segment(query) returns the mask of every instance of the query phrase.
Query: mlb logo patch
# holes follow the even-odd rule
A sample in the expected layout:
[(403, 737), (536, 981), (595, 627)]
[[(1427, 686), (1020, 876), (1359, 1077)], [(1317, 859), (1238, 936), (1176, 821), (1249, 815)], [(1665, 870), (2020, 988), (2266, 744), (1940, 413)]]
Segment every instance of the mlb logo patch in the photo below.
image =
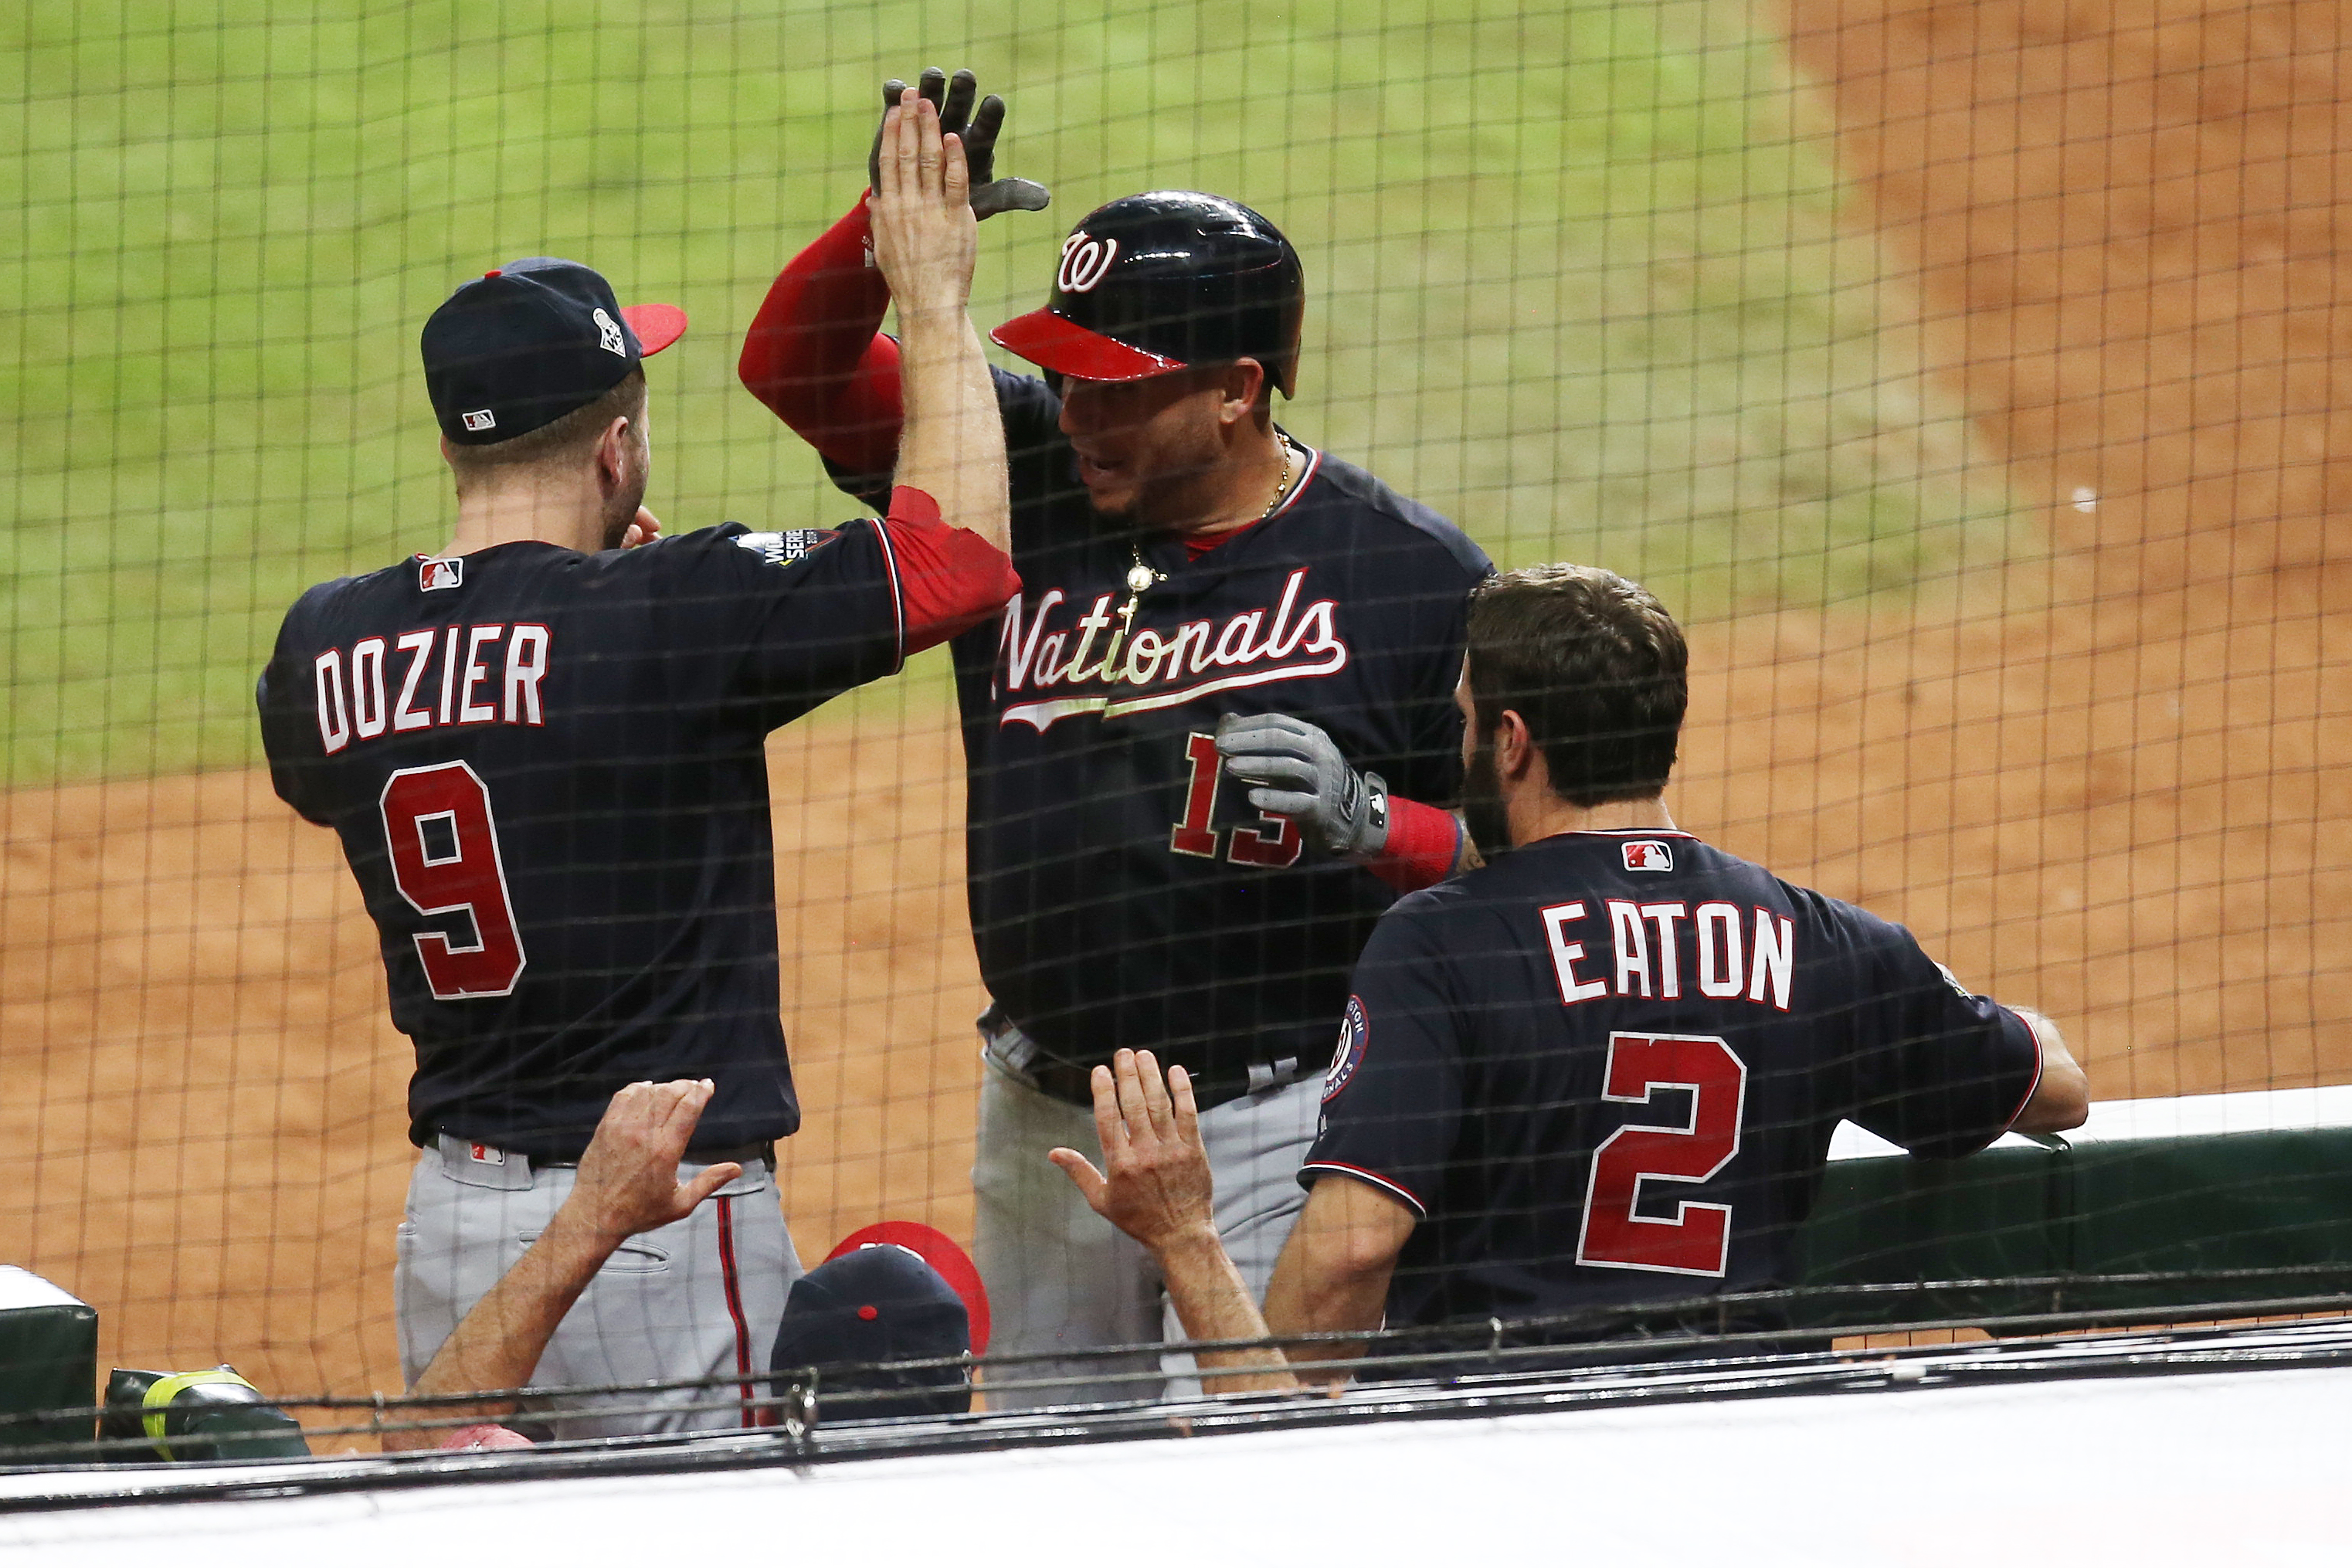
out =
[(465, 428), (471, 433), (495, 428), (496, 423), (494, 412), (488, 409), (463, 412), (461, 418)]
[(480, 1142), (468, 1143), (469, 1157), (474, 1163), (501, 1166), (507, 1162), (504, 1151)]
[(463, 563), (461, 559), (426, 558), (421, 557), (418, 562), (420, 592), (459, 588), (462, 584)]
[(1628, 871), (1664, 872), (1672, 870), (1674, 862), (1670, 846), (1663, 841), (1652, 840), (1630, 840), (1622, 845), (1623, 868)]

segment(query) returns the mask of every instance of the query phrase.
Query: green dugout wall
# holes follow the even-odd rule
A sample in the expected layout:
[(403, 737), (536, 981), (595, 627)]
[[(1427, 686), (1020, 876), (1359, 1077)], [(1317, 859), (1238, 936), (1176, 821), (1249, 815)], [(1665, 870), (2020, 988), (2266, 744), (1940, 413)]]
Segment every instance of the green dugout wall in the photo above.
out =
[(2086, 1126), (2061, 1139), (2008, 1138), (1967, 1161), (1917, 1161), (1853, 1128), (1842, 1128), (1818, 1205), (1800, 1235), (1798, 1280), (1806, 1287), (1864, 1287), (1947, 1282), (1931, 1291), (1836, 1291), (1805, 1301), (1799, 1317), (1807, 1325), (1862, 1326), (1906, 1321), (2185, 1309), (2199, 1310), (2352, 1292), (2352, 1086), (2095, 1104)]

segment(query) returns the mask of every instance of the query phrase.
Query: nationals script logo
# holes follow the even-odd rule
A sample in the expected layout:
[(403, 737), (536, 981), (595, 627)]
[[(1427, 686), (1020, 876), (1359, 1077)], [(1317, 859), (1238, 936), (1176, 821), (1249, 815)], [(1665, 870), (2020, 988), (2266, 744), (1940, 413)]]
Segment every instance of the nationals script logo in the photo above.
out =
[(1026, 722), (1041, 732), (1066, 717), (1090, 712), (1108, 719), (1187, 703), (1213, 693), (1283, 680), (1332, 676), (1347, 665), (1350, 650), (1336, 633), (1334, 600), (1299, 604), (1307, 569), (1291, 571), (1276, 605), (1235, 614), (1221, 622), (1197, 619), (1166, 631), (1146, 626), (1125, 634), (1111, 593), (1102, 594), (1082, 616), (1060, 588), (1047, 590), (1030, 609), (1024, 595), (1015, 595), (1004, 608), (999, 648), (999, 693), (1003, 697), (1089, 687), (1086, 692), (1010, 702), (1000, 715), (1001, 725)]

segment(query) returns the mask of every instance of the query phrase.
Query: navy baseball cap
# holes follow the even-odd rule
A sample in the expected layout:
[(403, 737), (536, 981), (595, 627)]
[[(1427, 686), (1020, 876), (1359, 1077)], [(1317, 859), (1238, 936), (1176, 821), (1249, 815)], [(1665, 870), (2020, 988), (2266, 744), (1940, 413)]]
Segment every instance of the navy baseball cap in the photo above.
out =
[[(882, 1242), (845, 1252), (803, 1276), (791, 1288), (769, 1366), (779, 1376), (794, 1369), (959, 1356), (971, 1350), (970, 1317), (963, 1300), (941, 1274), (908, 1247)], [(817, 1384), (820, 1415), (827, 1419), (866, 1419), (900, 1415), (957, 1414), (970, 1409), (969, 1370), (949, 1365), (921, 1369), (859, 1370), (821, 1374)]]
[(442, 432), (454, 445), (486, 446), (524, 435), (595, 400), (625, 378), (646, 356), (670, 345), (686, 331), (686, 313), (670, 304), (620, 307), (606, 279), (584, 265), (551, 257), (517, 259), (463, 284), (434, 312), (423, 330), (420, 344), (430, 397)]

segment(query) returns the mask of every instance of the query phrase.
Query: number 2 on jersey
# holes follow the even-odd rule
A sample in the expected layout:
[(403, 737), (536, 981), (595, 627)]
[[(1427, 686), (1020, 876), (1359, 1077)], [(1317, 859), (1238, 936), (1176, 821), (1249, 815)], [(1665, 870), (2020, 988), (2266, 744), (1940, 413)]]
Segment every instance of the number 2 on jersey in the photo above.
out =
[(426, 918), (464, 912), (473, 924), (473, 942), (461, 946), (454, 933), (419, 932), (413, 939), (434, 997), (446, 1001), (508, 995), (527, 963), (507, 890), (495, 822), (487, 788), (467, 763), (455, 763), (397, 771), (387, 780), (379, 801), (394, 883), (411, 907)]
[[(1213, 735), (1196, 731), (1187, 736), (1186, 755), (1190, 769), (1183, 816), (1171, 829), (1169, 847), (1177, 853), (1213, 859), (1218, 857), (1220, 830), (1212, 826), (1223, 763)], [(1262, 828), (1244, 826), (1230, 828), (1224, 858), (1234, 864), (1285, 868), (1297, 862), (1304, 847), (1300, 829), (1293, 820), (1261, 812)]]
[(1720, 1037), (1653, 1037), (1614, 1031), (1610, 1039), (1602, 1098), (1620, 1102), (1648, 1103), (1658, 1089), (1687, 1089), (1691, 1096), (1688, 1125), (1679, 1127), (1625, 1125), (1613, 1132), (1594, 1151), (1577, 1255), (1580, 1265), (1716, 1277), (1726, 1274), (1731, 1207), (1723, 1204), (1682, 1202), (1672, 1218), (1653, 1218), (1635, 1212), (1644, 1181), (1696, 1184), (1713, 1178), (1737, 1153), (1741, 1142), (1746, 1066)]

